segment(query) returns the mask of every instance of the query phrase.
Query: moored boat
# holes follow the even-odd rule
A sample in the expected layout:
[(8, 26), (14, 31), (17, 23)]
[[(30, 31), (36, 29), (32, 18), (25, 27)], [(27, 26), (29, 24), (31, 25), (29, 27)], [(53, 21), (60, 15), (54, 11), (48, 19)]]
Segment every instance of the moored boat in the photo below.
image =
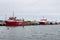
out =
[(0, 26), (5, 26), (5, 20), (0, 20)]
[(46, 18), (44, 18), (40, 20), (39, 24), (42, 25), (48, 25), (49, 23)]
[(25, 26), (30, 24), (26, 21), (25, 22), (23, 18), (22, 20), (20, 19), (16, 19), (16, 17), (9, 17), (9, 19), (5, 21), (7, 27), (8, 26)]

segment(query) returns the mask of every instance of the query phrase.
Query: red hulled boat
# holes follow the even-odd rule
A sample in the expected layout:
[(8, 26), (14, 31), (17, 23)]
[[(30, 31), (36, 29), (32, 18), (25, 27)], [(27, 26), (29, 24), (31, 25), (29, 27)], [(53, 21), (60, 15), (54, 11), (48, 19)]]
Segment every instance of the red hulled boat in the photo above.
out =
[(6, 26), (26, 26), (30, 24), (26, 21), (25, 22), (23, 18), (23, 20), (19, 19), (16, 19), (16, 17), (9, 17), (9, 19), (4, 22), (6, 22)]
[(41, 25), (45, 25), (49, 24), (49, 23), (46, 18), (44, 18), (40, 20), (39, 24)]

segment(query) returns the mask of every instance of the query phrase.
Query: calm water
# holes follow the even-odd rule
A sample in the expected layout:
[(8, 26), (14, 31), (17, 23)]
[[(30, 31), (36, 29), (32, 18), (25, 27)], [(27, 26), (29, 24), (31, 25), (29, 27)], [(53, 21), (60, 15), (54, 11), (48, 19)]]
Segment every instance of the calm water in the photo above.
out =
[(22, 26), (16, 27), (12, 27), (0, 26), (0, 40), (60, 40), (60, 25), (39, 25), (35, 26), (26, 26), (23, 28)]

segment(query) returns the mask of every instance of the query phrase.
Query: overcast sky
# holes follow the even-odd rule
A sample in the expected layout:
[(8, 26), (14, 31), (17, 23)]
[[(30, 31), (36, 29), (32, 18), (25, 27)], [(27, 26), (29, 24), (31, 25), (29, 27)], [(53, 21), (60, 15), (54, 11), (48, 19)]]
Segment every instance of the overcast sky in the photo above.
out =
[(7, 16), (12, 15), (12, 14), (14, 10), (15, 16), (18, 15), (60, 15), (60, 0), (0, 0), (0, 16), (8, 14), (6, 15), (9, 15)]

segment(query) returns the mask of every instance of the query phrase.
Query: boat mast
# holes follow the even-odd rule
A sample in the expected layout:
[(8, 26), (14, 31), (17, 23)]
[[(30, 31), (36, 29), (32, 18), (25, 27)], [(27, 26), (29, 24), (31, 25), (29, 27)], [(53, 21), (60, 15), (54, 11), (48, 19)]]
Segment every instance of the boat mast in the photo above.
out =
[(43, 18), (44, 20), (44, 15)]
[(5, 13), (5, 21), (7, 17), (7, 16)]
[(24, 23), (24, 18), (22, 18), (22, 19)]
[(13, 18), (14, 16), (14, 10), (13, 12)]

